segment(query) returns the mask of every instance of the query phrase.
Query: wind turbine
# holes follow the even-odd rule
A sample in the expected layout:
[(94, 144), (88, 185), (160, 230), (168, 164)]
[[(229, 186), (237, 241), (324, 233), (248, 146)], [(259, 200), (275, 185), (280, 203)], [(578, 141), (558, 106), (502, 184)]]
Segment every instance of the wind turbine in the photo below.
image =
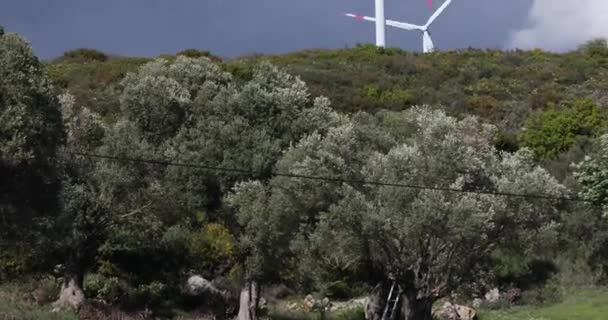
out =
[[(425, 53), (434, 52), (434, 45), (432, 39), (430, 35), (429, 29), (432, 24), (450, 4), (451, 4), (452, 0), (446, 0), (431, 16), (428, 20), (426, 24), (422, 26), (397, 21), (389, 20), (385, 20), (385, 24), (389, 26), (401, 29), (408, 30), (417, 30), (422, 32), (423, 36), (423, 52)], [(346, 16), (362, 20), (365, 20), (375, 22), (377, 26), (380, 20), (372, 17), (357, 15), (358, 14), (347, 13)]]

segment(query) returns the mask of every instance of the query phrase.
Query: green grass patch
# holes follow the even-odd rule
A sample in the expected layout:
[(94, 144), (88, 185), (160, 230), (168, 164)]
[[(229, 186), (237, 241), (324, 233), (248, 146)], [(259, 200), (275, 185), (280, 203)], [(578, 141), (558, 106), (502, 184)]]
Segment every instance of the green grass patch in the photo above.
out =
[(34, 303), (29, 297), (30, 292), (27, 286), (9, 283), (0, 285), (0, 320), (78, 320), (77, 315), (71, 312), (62, 311), (60, 312), (52, 312), (52, 307), (49, 305), (45, 305), (41, 306)]
[(363, 308), (354, 308), (354, 309), (335, 311), (337, 312), (327, 312), (323, 315), (319, 312), (309, 312), (307, 313), (299, 311), (278, 311), (274, 310), (269, 312), (268, 318), (272, 320), (364, 320), (365, 318)]
[(505, 310), (481, 310), (479, 316), (479, 320), (604, 320), (608, 319), (608, 289), (586, 289), (575, 292), (566, 294), (565, 300), (561, 303), (545, 306), (527, 306), (515, 307)]

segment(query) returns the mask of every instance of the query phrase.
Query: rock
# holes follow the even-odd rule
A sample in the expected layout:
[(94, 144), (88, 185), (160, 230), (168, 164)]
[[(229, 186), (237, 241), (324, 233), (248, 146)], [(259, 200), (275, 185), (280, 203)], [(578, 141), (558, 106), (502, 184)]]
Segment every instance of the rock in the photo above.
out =
[(305, 297), (303, 305), (304, 309), (304, 311), (308, 312), (312, 312), (314, 308), (315, 304), (315, 300), (312, 295), (311, 296), (310, 294)]
[(483, 300), (479, 298), (475, 298), (474, 300), (473, 298), (472, 304), (473, 308), (477, 308), (481, 307), (482, 303), (483, 305)]
[(210, 293), (216, 295), (223, 296), (222, 292), (218, 289), (209, 281), (198, 275), (194, 275), (190, 277), (189, 276), (185, 290), (188, 295), (196, 296), (201, 295), (205, 293)]
[(189, 277), (187, 281), (186, 292), (191, 295), (198, 295), (204, 292), (208, 291), (208, 289), (212, 286), (211, 282), (198, 275), (194, 275), (190, 277)]
[(335, 311), (344, 310), (350, 310), (358, 308), (365, 308), (369, 300), (368, 296), (363, 298), (353, 299), (348, 301), (338, 302), (332, 302), (331, 304), (330, 311), (335, 312)]
[(441, 307), (433, 312), (433, 317), (438, 320), (473, 320), (476, 315), (476, 310), (470, 307), (465, 306), (456, 304), (446, 301)]
[(308, 312), (321, 311), (328, 311), (330, 310), (332, 305), (329, 299), (330, 298), (325, 297), (324, 299), (320, 300), (315, 300), (313, 296), (311, 295), (307, 295), (304, 300), (303, 307), (304, 311)]
[(508, 290), (507, 291), (504, 295), (504, 299), (511, 304), (515, 304), (519, 302), (521, 300), (522, 294), (522, 290), (518, 288), (512, 288)]
[(320, 309), (324, 311), (329, 311), (331, 308), (332, 304), (329, 299), (330, 298), (325, 297), (323, 300), (319, 301), (316, 302), (316, 308)]
[(494, 304), (498, 302), (500, 298), (500, 293), (498, 288), (493, 288), (484, 295), (486, 302), (490, 304)]

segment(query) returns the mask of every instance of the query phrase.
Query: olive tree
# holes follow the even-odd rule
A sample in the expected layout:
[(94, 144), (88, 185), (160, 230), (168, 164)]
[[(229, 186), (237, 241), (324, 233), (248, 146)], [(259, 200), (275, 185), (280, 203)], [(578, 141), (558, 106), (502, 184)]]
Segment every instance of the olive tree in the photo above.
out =
[(53, 95), (51, 85), (44, 71), (44, 67), (33, 53), (29, 44), (16, 34), (6, 33), (0, 28), (0, 217), (0, 251), (11, 252), (10, 248), (33, 247), (25, 243), (39, 240), (41, 236), (31, 237), (39, 231), (42, 220), (49, 220), (59, 209), (58, 197), (60, 189), (57, 155), (58, 150), (64, 142), (64, 133), (58, 99)]
[(84, 272), (93, 263), (98, 247), (103, 241), (107, 232), (110, 215), (106, 203), (100, 198), (97, 188), (98, 184), (94, 177), (93, 163), (78, 155), (79, 152), (89, 152), (99, 146), (104, 134), (104, 126), (99, 116), (84, 107), (80, 107), (75, 104), (75, 98), (67, 91), (58, 97), (60, 102), (64, 128), (66, 129), (66, 142), (59, 157), (61, 168), (61, 208), (52, 225), (54, 249), (54, 254), (63, 258), (63, 282), (59, 298), (54, 305), (58, 307), (70, 307), (77, 308), (84, 302), (83, 283)]
[[(432, 302), (475, 280), (477, 271), (482, 271), (493, 250), (500, 246), (515, 246), (522, 250), (534, 250), (537, 237), (549, 235), (556, 226), (558, 201), (545, 198), (501, 196), (496, 193), (538, 194), (559, 198), (566, 190), (544, 170), (533, 163), (532, 153), (524, 149), (516, 154), (500, 153), (493, 146), (494, 127), (480, 123), (476, 118), (457, 119), (427, 108), (416, 108), (402, 114), (386, 116), (378, 132), (385, 132), (387, 144), (379, 143), (381, 134), (368, 134), (376, 140), (375, 149), (365, 152), (355, 149), (346, 157), (331, 143), (328, 148), (304, 149), (308, 138), (286, 153), (285, 159), (302, 154), (285, 169), (292, 173), (305, 172), (324, 176), (356, 169), (353, 177), (389, 184), (399, 184), (405, 187), (360, 184), (347, 181), (332, 185), (331, 194), (314, 219), (307, 220), (312, 226), (305, 238), (315, 261), (351, 269), (370, 263), (388, 279), (396, 281), (402, 289), (407, 306), (406, 319), (430, 319)], [(285, 207), (307, 202), (310, 191), (295, 188), (287, 200)], [(332, 133), (342, 135), (343, 139), (353, 135), (344, 127), (330, 132), (323, 140), (332, 139)], [(371, 317), (379, 317), (384, 306), (380, 305), (372, 309)], [(274, 185), (269, 185), (275, 190), (289, 189), (289, 183)], [(321, 165), (315, 160), (320, 158), (338, 160)], [(297, 210), (292, 215), (304, 217), (311, 213)], [(364, 140), (366, 146), (375, 146), (368, 140)], [(328, 188), (322, 182), (318, 189)], [(450, 192), (443, 189), (463, 191)]]
[(166, 201), (169, 188), (165, 182), (166, 165), (158, 165), (108, 159), (90, 158), (91, 154), (106, 155), (115, 158), (154, 160), (162, 159), (168, 144), (182, 128), (192, 125), (194, 103), (190, 97), (203, 90), (211, 96), (212, 86), (206, 84), (213, 81), (213, 85), (225, 83), (230, 77), (206, 59), (194, 59), (180, 58), (173, 65), (161, 59), (145, 65), (136, 73), (128, 74), (122, 82), (123, 91), (120, 97), (121, 110), (115, 122), (105, 123), (100, 117), (83, 106), (74, 106), (74, 99), (69, 93), (62, 96), (65, 123), (68, 129), (68, 138), (63, 195), (63, 208), (59, 224), (64, 236), (61, 242), (61, 252), (65, 259), (65, 285), (57, 305), (78, 307), (84, 299), (82, 292), (82, 281), (85, 273), (94, 266), (100, 257), (109, 259), (120, 255), (128, 257), (144, 252), (154, 252), (161, 244), (160, 240), (167, 225), (179, 219), (180, 208), (173, 201)]
[[(198, 212), (204, 212), (212, 222), (217, 220), (229, 226), (244, 220), (240, 217), (219, 214), (223, 207), (224, 194), (236, 183), (254, 176), (266, 179), (271, 176), (274, 165), (284, 149), (302, 136), (315, 130), (322, 132), (339, 118), (328, 106), (329, 102), (325, 98), (310, 99), (305, 84), (300, 80), (267, 63), (260, 64), (254, 71), (252, 79), (244, 83), (236, 83), (230, 75), (206, 58), (194, 59), (180, 56), (173, 63), (160, 59), (142, 66), (137, 72), (128, 74), (121, 83), (120, 112), (115, 122), (100, 125), (103, 132), (96, 145), (87, 145), (86, 151), (112, 157), (93, 161), (88, 171), (90, 185), (72, 188), (75, 197), (66, 198), (67, 208), (80, 208), (86, 199), (95, 200), (99, 210), (88, 216), (99, 216), (107, 221), (94, 231), (101, 240), (88, 245), (93, 253), (106, 260), (119, 259), (126, 261), (145, 258), (158, 253), (167, 233), (179, 226), (188, 226), (198, 219)], [(245, 233), (235, 230), (242, 243), (246, 243), (252, 229), (245, 228)], [(83, 242), (91, 237), (76, 237), (74, 248), (83, 248)], [(241, 171), (209, 170), (204, 167), (236, 168)], [(80, 273), (74, 279), (81, 279), (86, 266), (72, 268)], [(244, 252), (242, 261), (246, 269), (250, 269), (247, 258)], [(130, 273), (138, 273), (131, 264), (125, 263)], [(185, 162), (194, 166), (172, 165)], [(171, 270), (166, 273), (178, 274), (180, 270)], [(91, 260), (79, 259), (86, 265)], [(88, 231), (74, 225), (75, 230)], [(175, 267), (183, 269), (189, 267), (184, 265)]]

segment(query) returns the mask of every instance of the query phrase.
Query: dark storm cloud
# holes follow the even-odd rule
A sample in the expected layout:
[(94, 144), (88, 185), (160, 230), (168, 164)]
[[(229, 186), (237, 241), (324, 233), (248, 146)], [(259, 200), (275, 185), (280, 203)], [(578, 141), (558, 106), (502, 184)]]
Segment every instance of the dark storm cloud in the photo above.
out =
[[(117, 54), (153, 56), (163, 53), (172, 53), (185, 48), (206, 49), (223, 56), (231, 57), (251, 53), (278, 53), (307, 48), (336, 48), (375, 41), (373, 23), (347, 19), (339, 14), (346, 12), (373, 15), (373, 0), (111, 0), (99, 1), (89, 0), (5, 0), (0, 13), (0, 22), (9, 31), (18, 32), (31, 41), (37, 53), (45, 58), (54, 57), (71, 48), (90, 47)], [(437, 21), (432, 30), (433, 39), (439, 49), (460, 48), (469, 46), (499, 48), (507, 44), (512, 32), (525, 27), (532, 0), (454, 0), (453, 4)], [(387, 18), (422, 24), (431, 14), (424, 0), (386, 0)], [(389, 45), (419, 51), (421, 44), (420, 34), (388, 29), (387, 38)]]

